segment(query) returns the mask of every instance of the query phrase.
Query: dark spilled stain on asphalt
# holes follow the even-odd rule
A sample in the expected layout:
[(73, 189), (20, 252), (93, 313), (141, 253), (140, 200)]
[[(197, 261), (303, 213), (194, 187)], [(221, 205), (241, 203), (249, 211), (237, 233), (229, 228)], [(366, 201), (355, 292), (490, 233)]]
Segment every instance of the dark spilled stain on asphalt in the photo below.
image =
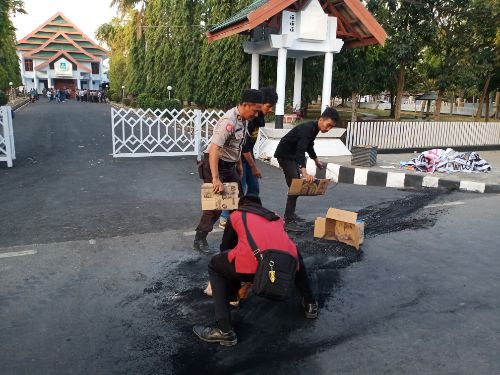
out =
[[(192, 325), (199, 323), (213, 324), (213, 302), (202, 292), (208, 280), (207, 267), (209, 257), (200, 257), (166, 265), (163, 278), (155, 281), (146, 288), (142, 296), (134, 296), (125, 301), (124, 305), (132, 304), (139, 308), (141, 315), (147, 316), (148, 326), (134, 327), (134, 322), (123, 322), (124, 326), (130, 325), (130, 336), (134, 342), (129, 361), (131, 373), (154, 374), (239, 374), (271, 373), (276, 374), (289, 372), (289, 360), (299, 361), (345, 342), (369, 329), (370, 322), (339, 334), (324, 332), (322, 337), (312, 338), (306, 334), (315, 327), (316, 322), (305, 319), (300, 306), (300, 298), (297, 292), (288, 302), (272, 302), (252, 295), (232, 312), (234, 326), (238, 336), (238, 345), (228, 348), (203, 342), (196, 338), (192, 332)], [(294, 238), (304, 258), (320, 308), (319, 320), (322, 312), (335, 310), (335, 291), (343, 286), (339, 270), (363, 259), (363, 252), (341, 243), (333, 241), (314, 240), (312, 234), (313, 223), (309, 223), (309, 230)], [(419, 210), (437, 197), (438, 193), (418, 193), (396, 201), (366, 208), (360, 212), (360, 218), (365, 221), (365, 237), (370, 238), (384, 233), (432, 227), (443, 210)]]

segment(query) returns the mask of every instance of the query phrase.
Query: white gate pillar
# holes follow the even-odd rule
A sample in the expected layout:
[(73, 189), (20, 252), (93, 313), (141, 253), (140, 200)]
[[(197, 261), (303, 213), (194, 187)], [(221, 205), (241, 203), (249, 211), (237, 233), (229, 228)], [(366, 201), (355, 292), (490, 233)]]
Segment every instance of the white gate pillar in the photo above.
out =
[(325, 55), (324, 69), (323, 82), (322, 96), (321, 111), (322, 112), (330, 105), (331, 91), (332, 78), (333, 64), (333, 53), (328, 51)]
[(276, 90), (278, 97), (278, 101), (276, 105), (275, 128), (282, 129), (283, 127), (284, 107), (285, 103), (286, 75), (286, 71), (287, 49), (282, 47), (278, 49), (277, 73)]
[(259, 62), (260, 58), (259, 54), (252, 54), (251, 67), (251, 89), (258, 89), (259, 87)]
[(198, 161), (202, 160), (203, 157), (202, 144), (201, 140), (202, 136), (202, 114), (201, 110), (195, 108), (194, 112), (195, 116), (194, 121), (195, 119), (194, 128), (194, 143), (195, 151), (197, 155), (197, 159)]
[(295, 63), (294, 89), (293, 100), (293, 108), (294, 110), (299, 109), (300, 111), (301, 103), (302, 78), (303, 64), (303, 58), (301, 57), (297, 57)]

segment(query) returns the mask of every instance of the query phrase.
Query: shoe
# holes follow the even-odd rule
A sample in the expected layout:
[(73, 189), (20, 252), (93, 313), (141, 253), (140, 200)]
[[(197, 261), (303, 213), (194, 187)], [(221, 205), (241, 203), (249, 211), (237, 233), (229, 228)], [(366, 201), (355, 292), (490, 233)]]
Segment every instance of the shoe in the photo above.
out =
[(317, 318), (318, 314), (318, 305), (316, 301), (315, 301), (312, 303), (307, 303), (306, 305), (304, 297), (303, 299), (302, 297), (302, 307), (303, 307), (306, 318), (310, 319), (314, 319)]
[(211, 327), (200, 325), (194, 325), (193, 330), (194, 334), (202, 340), (208, 342), (217, 342), (221, 345), (226, 346), (233, 346), (237, 344), (237, 337), (235, 333), (232, 329), (228, 332), (222, 332), (219, 328), (215, 327)]
[(206, 239), (208, 232), (196, 231), (195, 239), (193, 244), (193, 248), (198, 251), (206, 255), (212, 254), (211, 253), (211, 249)]
[(304, 228), (300, 226), (297, 222), (293, 220), (288, 220), (290, 221), (285, 221), (285, 231), (290, 232), (304, 232), (305, 230)]
[(226, 226), (227, 222), (227, 219), (222, 217), (220, 217), (218, 226), (219, 228), (224, 230)]
[(294, 214), (292, 220), (299, 223), (302, 222), (306, 222), (307, 220), (302, 217), (298, 216), (299, 215)]

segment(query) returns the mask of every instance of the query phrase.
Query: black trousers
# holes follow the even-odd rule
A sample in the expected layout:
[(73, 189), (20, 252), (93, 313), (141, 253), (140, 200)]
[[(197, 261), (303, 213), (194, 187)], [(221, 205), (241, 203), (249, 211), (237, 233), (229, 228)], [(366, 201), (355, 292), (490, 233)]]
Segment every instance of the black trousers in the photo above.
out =
[[(236, 170), (236, 163), (226, 162), (220, 159), (218, 164), (219, 172), (219, 178), (223, 183), (232, 182), (238, 182), (240, 195), (241, 195), (241, 180)], [(220, 218), (221, 210), (203, 210), (202, 215), (196, 230), (208, 233), (212, 231), (215, 223)], [(198, 166), (198, 171), (201, 179), (206, 183), (212, 183), (212, 174), (210, 168), (208, 154), (205, 154), (203, 159)]]
[[(287, 186), (290, 187), (293, 178), (300, 178), (300, 174), (299, 167), (296, 161), (292, 160), (283, 159), (277, 158), (278, 162), (284, 173)], [(288, 195), (286, 205), (284, 216), (285, 221), (292, 220), (295, 214), (297, 200), (298, 196), (292, 196)]]
[[(227, 252), (222, 252), (213, 256), (208, 266), (208, 270), (215, 307), (215, 316), (218, 326), (222, 331), (226, 332), (232, 329), (229, 301), (237, 294), (240, 287), (241, 282), (252, 282), (255, 274), (242, 274), (236, 272), (234, 263), (230, 263), (227, 258)], [(298, 252), (300, 268), (295, 277), (295, 284), (300, 294), (305, 299), (306, 303), (312, 303), (314, 299), (306, 269), (301, 255)]]

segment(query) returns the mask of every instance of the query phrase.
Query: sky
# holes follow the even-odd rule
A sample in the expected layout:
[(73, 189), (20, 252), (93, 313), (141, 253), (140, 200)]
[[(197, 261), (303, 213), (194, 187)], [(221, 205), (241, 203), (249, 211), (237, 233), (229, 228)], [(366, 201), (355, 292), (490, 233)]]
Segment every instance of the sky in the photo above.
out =
[(11, 18), (16, 28), (16, 35), (18, 40), (24, 37), (40, 25), (57, 12), (61, 12), (81, 30), (96, 42), (94, 33), (101, 24), (108, 22), (116, 15), (116, 9), (109, 8), (110, 0), (24, 0), (24, 8), (28, 14), (17, 14)]

